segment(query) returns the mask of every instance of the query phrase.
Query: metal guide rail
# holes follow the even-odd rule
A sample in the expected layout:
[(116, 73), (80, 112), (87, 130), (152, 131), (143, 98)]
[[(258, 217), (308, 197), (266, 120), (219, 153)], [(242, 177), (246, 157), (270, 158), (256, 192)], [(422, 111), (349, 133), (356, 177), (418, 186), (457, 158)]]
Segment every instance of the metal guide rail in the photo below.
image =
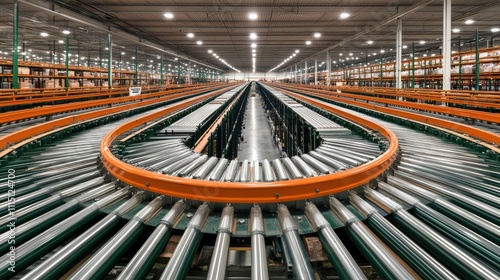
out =
[[(345, 279), (494, 279), (500, 278), (500, 214), (499, 196), (500, 164), (481, 153), (431, 135), (330, 104), (324, 104), (338, 112), (342, 111), (379, 123), (397, 134), (400, 151), (395, 169), (378, 178), (376, 185), (309, 200), (297, 199), (286, 203), (250, 204), (218, 204), (173, 198), (134, 188), (115, 182), (96, 160), (103, 137), (120, 126), (149, 115), (149, 112), (104, 124), (62, 137), (30, 150), (0, 169), (0, 174), (16, 174), (0, 178), (0, 223), (2, 231), (0, 235), (0, 278), (41, 279), (67, 278), (72, 279), (146, 279), (310, 279), (339, 277)], [(324, 145), (316, 150), (337, 154), (347, 151), (354, 161), (378, 153), (371, 143), (359, 139), (325, 138)], [(134, 159), (152, 160), (147, 146), (136, 143), (130, 145), (123, 155)], [(162, 141), (150, 141), (158, 154), (177, 145), (181, 153), (186, 149), (178, 138)], [(12, 222), (12, 205), (6, 203), (13, 180), (16, 188), (15, 237), (7, 225)], [(15, 259), (11, 259), (9, 242), (14, 236), (16, 243)], [(254, 191), (260, 191), (259, 184), (254, 184)]]

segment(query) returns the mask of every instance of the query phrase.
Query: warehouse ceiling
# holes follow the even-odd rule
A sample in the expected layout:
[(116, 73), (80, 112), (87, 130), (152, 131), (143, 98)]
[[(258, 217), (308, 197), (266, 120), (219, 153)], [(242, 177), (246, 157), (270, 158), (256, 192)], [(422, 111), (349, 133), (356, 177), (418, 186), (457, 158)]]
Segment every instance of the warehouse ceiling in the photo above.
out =
[[(183, 63), (190, 59), (204, 67), (210, 66), (224, 72), (234, 69), (247, 72), (252, 72), (254, 59), (256, 72), (280, 71), (299, 62), (307, 61), (312, 66), (316, 55), (321, 63), (325, 57), (325, 50), (331, 48), (332, 59), (349, 63), (365, 63), (384, 50), (383, 57), (395, 57), (396, 33), (396, 18), (401, 17), (403, 24), (403, 44), (409, 46), (403, 51), (407, 56), (411, 51), (412, 42), (416, 44), (417, 52), (433, 52), (438, 54), (442, 32), (443, 1), (387, 0), (352, 1), (316, 0), (141, 0), (20, 0), (20, 39), (27, 44), (41, 46), (50, 51), (51, 44), (64, 38), (60, 32), (64, 29), (71, 30), (71, 52), (77, 47), (80, 54), (88, 52), (88, 59), (95, 59), (106, 43), (108, 31), (112, 32), (113, 48), (118, 50), (112, 57), (122, 56), (119, 61), (132, 63), (131, 58), (137, 46), (138, 54), (145, 63), (156, 63), (159, 55), (163, 53), (166, 59), (175, 64), (174, 57), (179, 56)], [(494, 39), (498, 31), (491, 28), (500, 28), (500, 0), (452, 0), (452, 28), (460, 30), (452, 33), (456, 51), (460, 42), (467, 42), (474, 38), (476, 29), (480, 30), (481, 38)], [(0, 44), (11, 44), (13, 1), (5, 0), (1, 3), (0, 32), (4, 34)], [(39, 33), (48, 28), (51, 38), (40, 38)], [(465, 20), (474, 20), (469, 25)], [(257, 38), (249, 37), (253, 32)], [(468, 48), (466, 44), (460, 48)]]

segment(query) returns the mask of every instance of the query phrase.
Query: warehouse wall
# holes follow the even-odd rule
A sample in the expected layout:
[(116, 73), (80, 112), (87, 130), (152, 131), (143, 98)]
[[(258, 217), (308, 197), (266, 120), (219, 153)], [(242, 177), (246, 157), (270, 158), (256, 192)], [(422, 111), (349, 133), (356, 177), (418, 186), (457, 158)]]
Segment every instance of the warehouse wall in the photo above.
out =
[(228, 81), (235, 80), (259, 80), (263, 79), (270, 80), (275, 80), (277, 76), (277, 73), (271, 72), (272, 73), (262, 72), (239, 72), (241, 73), (235, 72), (228, 72), (222, 74), (222, 80), (230, 80)]

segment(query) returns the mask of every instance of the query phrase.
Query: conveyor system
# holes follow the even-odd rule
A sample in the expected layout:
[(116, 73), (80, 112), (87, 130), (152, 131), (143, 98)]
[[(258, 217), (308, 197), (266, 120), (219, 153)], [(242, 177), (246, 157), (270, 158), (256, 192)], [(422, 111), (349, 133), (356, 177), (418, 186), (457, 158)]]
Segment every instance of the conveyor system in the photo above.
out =
[(220, 109), (227, 105), (235, 96), (247, 86), (247, 83), (236, 87), (221, 95), (217, 97), (213, 100), (189, 114), (164, 129), (165, 134), (180, 135), (192, 135), (207, 124), (218, 111)]
[[(290, 157), (257, 161), (221, 159), (193, 152), (178, 138), (158, 138), (118, 145), (125, 136), (142, 128), (131, 125), (162, 109), (95, 126), (82, 131), (66, 134), (24, 152), (0, 167), (1, 174), (15, 173), (16, 197), (15, 213), (10, 203), (2, 203), (0, 222), (3, 226), (1, 238), (0, 278), (43, 279), (69, 278), (74, 279), (328, 279), (339, 277), (343, 279), (500, 279), (500, 214), (498, 181), (500, 177), (500, 163), (479, 152), (432, 135), (324, 102), (322, 110), (341, 110), (352, 115), (351, 121), (365, 126), (378, 125), (376, 139), (363, 135), (322, 135), (322, 141), (314, 151)], [(326, 194), (322, 184), (347, 184), (347, 176), (366, 170), (378, 172), (371, 164), (390, 158), (391, 163), (369, 181)], [(1, 194), (6, 200), (13, 182), (0, 177)], [(156, 193), (158, 180), (167, 180), (169, 195)], [(15, 222), (15, 255), (7, 245), (14, 235), (6, 225)], [(113, 155), (122, 168), (119, 175), (113, 171)], [(125, 181), (131, 173), (138, 177), (137, 184)], [(177, 184), (188, 182), (179, 193)], [(394, 151), (390, 143), (399, 143)], [(149, 174), (145, 181), (139, 174)], [(112, 135), (113, 141), (105, 142)]]

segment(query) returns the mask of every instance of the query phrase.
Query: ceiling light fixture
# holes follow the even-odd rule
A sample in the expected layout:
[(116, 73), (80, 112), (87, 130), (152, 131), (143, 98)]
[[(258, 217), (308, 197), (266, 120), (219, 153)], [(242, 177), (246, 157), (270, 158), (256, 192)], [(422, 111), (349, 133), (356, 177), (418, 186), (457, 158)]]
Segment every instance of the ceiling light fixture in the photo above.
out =
[(174, 17), (172, 13), (168, 12), (167, 12), (163, 14), (165, 18), (170, 19), (172, 19)]
[(471, 19), (469, 19), (465, 21), (465, 24), (469, 25), (474, 23), (475, 21)]
[(311, 41), (306, 41), (306, 45), (310, 45), (311, 43)]
[(257, 46), (257, 44), (253, 43), (251, 44), (251, 48), (256, 48)]
[(254, 20), (256, 20), (258, 17), (257, 13), (253, 12), (252, 12), (248, 14), (249, 19)]
[(257, 51), (254, 49), (252, 49), (252, 53), (255, 53)]
[(45, 37), (47, 37), (49, 34), (45, 32), (41, 32), (40, 35), (40, 36)]
[(197, 45), (201, 45), (204, 43), (200, 40), (198, 40), (197, 43)]
[(350, 17), (350, 14), (345, 12), (344, 12), (340, 14), (340, 18), (342, 19), (346, 19)]
[(423, 40), (419, 42), (421, 45), (425, 44), (425, 40), (424, 42)]
[(459, 33), (460, 31), (460, 29), (456, 28), (452, 29), (452, 32), (455, 33)]
[(213, 52), (210, 48), (208, 51), (208, 53), (212, 53)]
[(500, 31), (500, 28), (493, 28), (492, 27), (491, 32), (495, 33)]
[(321, 37), (321, 33), (317, 33), (319, 32), (315, 33), (314, 34), (315, 39), (316, 38), (320, 38)]
[(257, 34), (255, 33), (250, 33), (250, 36), (248, 36), (252, 39), (257, 39)]
[(69, 30), (66, 29), (61, 32), (66, 35), (67, 35), (71, 33)]
[(192, 33), (187, 33), (187, 37), (192, 38), (194, 37), (194, 34)]
[(373, 42), (372, 40), (368, 40), (370, 41), (366, 41), (368, 42), (366, 43), (370, 45), (374, 43)]
[(299, 50), (295, 50), (295, 53), (299, 53), (300, 51)]

